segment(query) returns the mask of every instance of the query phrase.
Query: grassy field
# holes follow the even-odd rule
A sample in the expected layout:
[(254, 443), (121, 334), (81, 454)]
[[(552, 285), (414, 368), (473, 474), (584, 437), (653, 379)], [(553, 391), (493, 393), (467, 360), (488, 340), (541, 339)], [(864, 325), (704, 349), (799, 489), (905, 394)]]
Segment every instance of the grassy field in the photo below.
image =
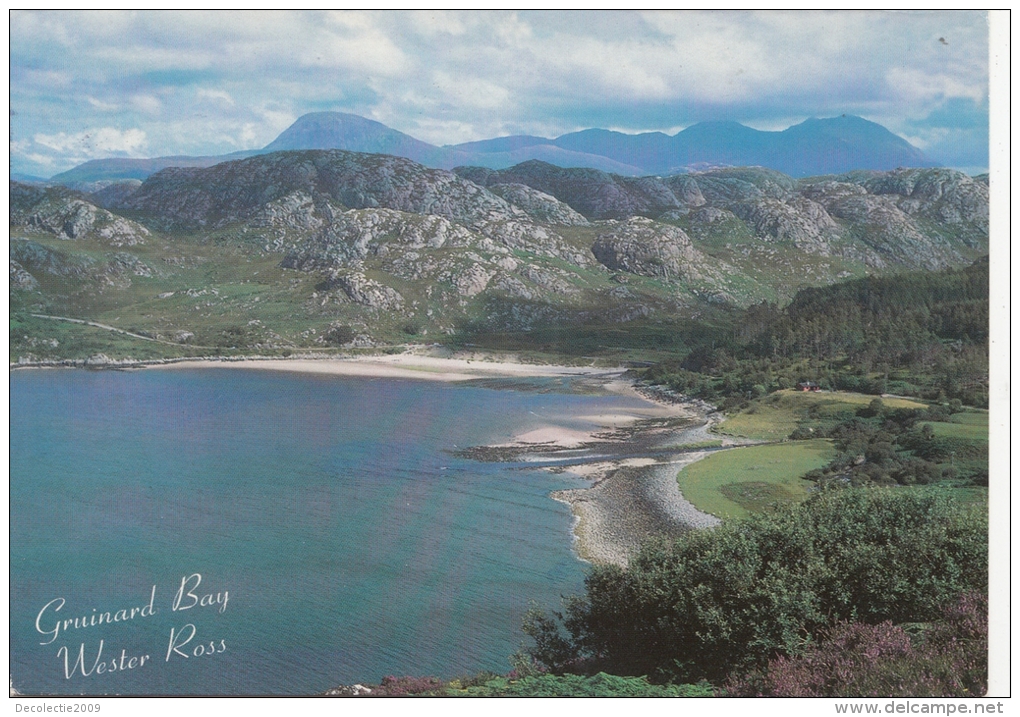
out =
[(967, 411), (955, 414), (951, 417), (949, 422), (927, 422), (920, 425), (925, 426), (930, 426), (934, 434), (940, 437), (961, 439), (971, 441), (988, 443), (988, 413), (980, 411)]
[[(748, 408), (728, 417), (723, 423), (715, 427), (714, 432), (730, 435), (765, 440), (777, 440), (785, 438), (801, 424), (813, 421), (838, 420), (847, 417), (859, 408), (866, 406), (877, 396), (847, 392), (831, 391), (813, 393), (787, 389), (754, 401)], [(882, 402), (888, 408), (925, 408), (926, 404), (914, 400), (898, 398), (883, 398)]]
[(741, 518), (752, 512), (758, 512), (773, 502), (799, 502), (807, 498), (811, 482), (799, 477), (830, 462), (836, 453), (830, 440), (810, 440), (727, 450), (716, 453), (683, 469), (678, 476), (678, 484), (685, 498), (700, 510), (724, 519)]
[(989, 492), (987, 487), (973, 486), (953, 486), (949, 488), (951, 496), (962, 505), (973, 506), (987, 512), (988, 508), (988, 498)]
[[(16, 361), (18, 355), (27, 355), (44, 360), (69, 359), (83, 359), (102, 353), (116, 357), (129, 356), (138, 360), (146, 360), (209, 354), (187, 346), (173, 346), (137, 338), (91, 326), (38, 318), (22, 313), (10, 318), (11, 355), (12, 361)], [(39, 336), (47, 337), (40, 341)]]

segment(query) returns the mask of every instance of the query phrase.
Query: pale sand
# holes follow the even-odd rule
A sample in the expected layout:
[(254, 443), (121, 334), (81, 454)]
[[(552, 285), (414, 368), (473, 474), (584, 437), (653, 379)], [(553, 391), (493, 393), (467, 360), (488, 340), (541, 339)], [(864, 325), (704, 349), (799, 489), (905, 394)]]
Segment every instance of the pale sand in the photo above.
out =
[(225, 367), (335, 375), (388, 378), (406, 378), (450, 382), (464, 381), (482, 378), (504, 377), (604, 376), (621, 374), (625, 369), (596, 369), (588, 367), (574, 367), (434, 357), (410, 354), (313, 359), (252, 359), (239, 361), (196, 360), (162, 364), (159, 368), (194, 368)]
[(655, 418), (664, 418), (684, 414), (675, 407), (652, 405), (645, 408), (628, 408), (626, 413), (599, 414), (579, 416), (578, 418), (603, 427), (625, 427), (630, 426), (639, 421)]
[(580, 446), (587, 442), (593, 440), (593, 433), (556, 426), (548, 426), (532, 430), (514, 437), (513, 445), (522, 444), (535, 444), (550, 445), (561, 448), (571, 448)]
[[(515, 436), (512, 443), (502, 445), (541, 444), (556, 448), (575, 448), (597, 440), (607, 429), (631, 427), (640, 422), (652, 419), (693, 415), (689, 409), (679, 406), (653, 403), (646, 397), (635, 391), (628, 382), (615, 380), (616, 372), (601, 371), (596, 373), (589, 369), (572, 369), (588, 372), (587, 374), (571, 374), (559, 373), (553, 375), (597, 375), (603, 382), (604, 387), (611, 387), (611, 392), (622, 395), (630, 395), (643, 401), (646, 405), (637, 407), (631, 407), (611, 413), (563, 417), (551, 416), (543, 417), (547, 425)], [(575, 421), (579, 419), (590, 423), (593, 427), (587, 431), (563, 427), (558, 421)], [(550, 367), (562, 370), (567, 367)]]

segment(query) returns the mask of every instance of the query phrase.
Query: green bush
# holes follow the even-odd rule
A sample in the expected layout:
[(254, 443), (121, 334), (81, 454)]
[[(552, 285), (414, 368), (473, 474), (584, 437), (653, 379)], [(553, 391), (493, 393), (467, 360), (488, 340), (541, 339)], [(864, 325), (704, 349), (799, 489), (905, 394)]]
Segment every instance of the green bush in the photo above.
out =
[(820, 640), (799, 657), (781, 657), (769, 663), (766, 669), (730, 678), (725, 687), (725, 694), (732, 696), (832, 697), (980, 697), (987, 691), (987, 596), (979, 594), (967, 594), (947, 612), (940, 623), (913, 639), (905, 629), (886, 621), (877, 625), (858, 623), (841, 623), (826, 631)]
[(354, 331), (350, 326), (344, 325), (334, 325), (329, 328), (324, 335), (324, 339), (327, 344), (334, 346), (343, 346), (353, 341), (357, 337)]
[(676, 540), (648, 542), (626, 570), (613, 566), (595, 567), (586, 579), (585, 594), (568, 599), (562, 614), (529, 616), (524, 629), (536, 640), (532, 656), (552, 672), (604, 671), (622, 675), (648, 675), (659, 681), (722, 680), (731, 670), (759, 667), (778, 655), (797, 656), (826, 628), (839, 621), (882, 622), (922, 622), (936, 619), (962, 592), (987, 590), (987, 520), (984, 515), (956, 506), (945, 493), (928, 489), (847, 488), (823, 491), (800, 506), (776, 510), (712, 530), (696, 531)]

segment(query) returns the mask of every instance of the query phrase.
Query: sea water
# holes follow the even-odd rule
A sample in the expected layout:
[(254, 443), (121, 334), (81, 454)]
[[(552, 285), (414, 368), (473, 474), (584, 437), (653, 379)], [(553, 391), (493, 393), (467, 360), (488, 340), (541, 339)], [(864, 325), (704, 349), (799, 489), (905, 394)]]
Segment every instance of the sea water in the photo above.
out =
[(219, 367), (126, 372), (65, 370), (18, 371), (11, 373), (11, 683), (25, 694), (316, 694), (340, 683), (377, 682), (385, 675), (451, 676), (509, 670), (508, 657), (522, 645), (521, 618), (531, 603), (556, 609), (561, 596), (581, 590), (586, 566), (572, 552), (570, 510), (549, 498), (550, 491), (584, 485), (580, 480), (515, 466), (461, 459), (449, 452), (469, 446), (505, 442), (518, 433), (553, 422), (583, 428), (581, 416), (637, 403), (636, 399), (573, 394), (556, 379), (523, 391), (409, 380), (310, 375)]

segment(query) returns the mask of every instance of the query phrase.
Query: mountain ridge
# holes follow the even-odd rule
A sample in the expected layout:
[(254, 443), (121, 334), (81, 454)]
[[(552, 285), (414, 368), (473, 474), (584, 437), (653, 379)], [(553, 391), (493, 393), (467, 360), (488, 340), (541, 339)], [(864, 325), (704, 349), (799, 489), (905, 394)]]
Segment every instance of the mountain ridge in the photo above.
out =
[(438, 147), (373, 120), (347, 113), (319, 112), (303, 115), (264, 148), (217, 156), (176, 156), (145, 159), (117, 158), (92, 160), (50, 178), (50, 182), (90, 191), (100, 188), (89, 183), (122, 179), (142, 179), (168, 166), (208, 167), (226, 161), (280, 150), (315, 149), (336, 149), (401, 156), (434, 168), (447, 169), (471, 164), (500, 170), (535, 158), (562, 167), (587, 167), (629, 176), (682, 173), (687, 170), (715, 166), (765, 166), (795, 177), (842, 173), (857, 169), (889, 170), (899, 167), (923, 167), (938, 166), (910, 143), (878, 124), (851, 115), (825, 119), (811, 118), (781, 131), (757, 130), (733, 121), (700, 122), (671, 136), (661, 132), (631, 134), (595, 128), (572, 132), (550, 140), (526, 134)]

